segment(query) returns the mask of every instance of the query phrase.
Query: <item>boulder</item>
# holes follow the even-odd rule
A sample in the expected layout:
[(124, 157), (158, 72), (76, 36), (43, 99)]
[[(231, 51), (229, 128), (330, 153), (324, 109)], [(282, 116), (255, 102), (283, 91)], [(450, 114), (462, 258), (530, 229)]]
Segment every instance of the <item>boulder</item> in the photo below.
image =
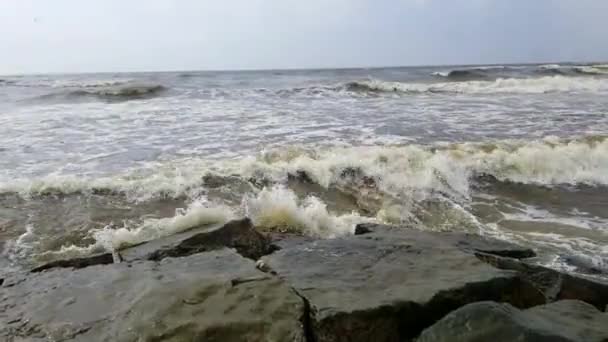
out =
[(300, 297), (280, 280), (256, 270), (253, 262), (227, 248), (182, 258), (166, 258), (159, 262), (147, 261), (93, 266), (76, 270), (59, 268), (33, 274), (28, 273), (6, 280), (0, 289), (0, 340), (15, 341), (254, 341), (304, 341), (305, 306)]
[(309, 307), (310, 333), (316, 342), (335, 341), (402, 341), (412, 339), (424, 329), (451, 311), (471, 302), (488, 300), (508, 302), (520, 308), (524, 308), (545, 303), (545, 299), (540, 292), (518, 276), (516, 272), (497, 269), (476, 258), (473, 253), (468, 253), (456, 247), (453, 242), (439, 234), (412, 230), (377, 231), (363, 235), (300, 244), (288, 249), (284, 249), (262, 258), (265, 268), (291, 285), (306, 302)]
[(467, 305), (449, 314), (438, 322), (425, 330), (417, 340), (419, 342), (481, 342), (485, 341), (502, 342), (510, 342), (514, 341), (527, 342), (597, 342), (608, 341), (608, 315), (603, 314), (594, 307), (584, 302), (572, 300), (566, 300), (532, 308), (522, 311), (508, 304), (501, 304), (493, 302), (480, 302)]
[(507, 270), (512, 270), (518, 272), (521, 278), (526, 280), (543, 293), (547, 301), (551, 302), (553, 301), (569, 299), (575, 299), (583, 301), (593, 305), (599, 310), (603, 310), (608, 304), (608, 280), (599, 278), (592, 278), (560, 272), (546, 267), (529, 263), (523, 260), (519, 260), (482, 253), (477, 253), (478, 258), (497, 268)]

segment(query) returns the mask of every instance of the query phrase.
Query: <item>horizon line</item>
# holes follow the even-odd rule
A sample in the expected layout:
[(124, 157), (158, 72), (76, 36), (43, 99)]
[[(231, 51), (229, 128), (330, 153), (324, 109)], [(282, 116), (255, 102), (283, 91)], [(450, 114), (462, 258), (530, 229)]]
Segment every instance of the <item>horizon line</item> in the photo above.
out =
[(421, 68), (460, 67), (483, 66), (498, 66), (509, 65), (516, 66), (562, 64), (595, 64), (608, 63), (608, 60), (604, 61), (580, 61), (547, 61), (525, 62), (508, 62), (460, 64), (421, 64), (399, 65), (354, 66), (336, 67), (296, 67), (274, 68), (242, 68), (210, 69), (177, 69), (128, 71), (91, 71), (73, 72), (69, 71), (65, 72), (58, 71), (44, 72), (16, 73), (0, 74), (0, 76), (42, 76), (65, 75), (107, 74), (134, 74), (157, 73), (203, 72), (227, 72), (260, 72), (283, 71), (313, 71), (336, 70), (369, 69), (386, 69), (409, 68)]

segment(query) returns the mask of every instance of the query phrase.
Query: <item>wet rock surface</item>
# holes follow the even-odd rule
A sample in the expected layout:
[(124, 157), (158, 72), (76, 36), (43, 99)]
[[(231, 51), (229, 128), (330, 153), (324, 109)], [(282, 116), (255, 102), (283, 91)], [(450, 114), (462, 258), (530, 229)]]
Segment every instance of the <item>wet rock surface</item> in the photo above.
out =
[(130, 262), (138, 260), (161, 260), (167, 257), (179, 257), (226, 248), (233, 248), (244, 257), (256, 260), (262, 256), (271, 253), (279, 247), (274, 245), (271, 238), (257, 231), (249, 218), (231, 221), (223, 225), (207, 226), (197, 228), (130, 247), (111, 253), (104, 253), (86, 257), (55, 261), (36, 267), (31, 271), (36, 272), (54, 268), (73, 268), (77, 269), (97, 265), (110, 264), (120, 262)]
[(500, 269), (516, 271), (522, 279), (526, 280), (536, 288), (542, 292), (548, 302), (567, 299), (575, 299), (584, 301), (596, 307), (597, 309), (602, 310), (608, 305), (608, 280), (596, 278), (592, 279), (560, 272), (549, 268), (510, 258), (506, 258), (487, 254), (478, 254), (476, 255), (482, 260)]
[[(466, 252), (475, 253), (477, 252), (518, 259), (522, 259), (535, 257), (536, 253), (531, 249), (519, 246), (511, 243), (490, 238), (479, 235), (467, 233), (439, 232), (433, 234), (437, 240), (449, 243)], [(407, 234), (408, 228), (370, 223), (358, 224), (355, 228), (354, 235), (362, 235), (377, 232), (375, 233), (402, 234)]]
[(230, 250), (225, 249), (182, 258), (168, 258), (159, 262), (147, 261), (90, 267), (78, 270), (59, 269), (43, 272), (5, 284), (0, 295), (0, 339), (15, 341), (190, 341), (303, 341), (302, 317), (304, 313), (304, 303), (283, 281), (256, 270), (253, 262)]
[[(136, 246), (114, 253), (50, 263), (30, 272), (6, 273), (0, 278), (0, 340), (13, 341), (323, 341), (502, 341), (493, 335), (504, 333), (505, 338), (523, 330), (522, 341), (601, 341), (608, 329), (605, 310), (608, 305), (608, 281), (563, 273), (536, 265), (534, 251), (508, 243), (470, 234), (442, 232), (427, 232), (401, 227), (367, 224), (358, 225), (353, 236), (324, 240), (289, 234), (265, 234), (257, 231), (248, 218), (216, 226), (198, 228)], [(480, 329), (466, 330), (467, 325)]]
[(120, 252), (123, 259), (132, 260), (140, 259), (155, 260), (161, 260), (167, 257), (174, 257), (185, 256), (228, 247), (233, 248), (244, 257), (256, 260), (262, 256), (271, 253), (277, 248), (271, 243), (271, 239), (255, 229), (250, 219), (246, 218), (244, 219), (231, 221), (220, 227), (205, 230), (201, 232), (196, 232), (185, 235), (177, 239), (167, 238), (168, 241), (164, 240), (160, 240), (163, 245), (155, 246), (156, 242), (151, 245), (147, 244), (128, 249)]
[(87, 267), (95, 265), (105, 265), (114, 263), (115, 259), (111, 253), (103, 253), (87, 257), (70, 259), (66, 260), (59, 260), (44, 264), (33, 269), (32, 268), (32, 272), (39, 272), (50, 269), (55, 268), (71, 268), (78, 269)]
[(510, 342), (514, 341), (529, 342), (597, 342), (608, 341), (608, 315), (599, 311), (594, 307), (581, 301), (565, 300), (524, 310), (520, 310), (508, 304), (501, 304), (493, 302), (480, 302), (467, 305), (449, 314), (434, 325), (423, 332), (417, 342), (468, 342), (479, 341)]
[(279, 251), (262, 259), (266, 266), (295, 288), (310, 306), (311, 324), (315, 341), (402, 341), (414, 338), (424, 328), (458, 307), (472, 302), (488, 300), (507, 302), (523, 308), (543, 304), (545, 300), (541, 293), (519, 277), (516, 272), (497, 269), (456, 247), (452, 241), (442, 239), (440, 235), (412, 230), (399, 230), (391, 229), (348, 238), (318, 241)]

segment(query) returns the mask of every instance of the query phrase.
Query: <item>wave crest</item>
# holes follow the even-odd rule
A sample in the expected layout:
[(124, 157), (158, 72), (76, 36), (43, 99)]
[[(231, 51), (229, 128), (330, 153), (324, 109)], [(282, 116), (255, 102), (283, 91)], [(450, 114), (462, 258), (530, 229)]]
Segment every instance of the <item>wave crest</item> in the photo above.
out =
[(481, 66), (479, 67), (470, 67), (445, 71), (437, 72), (432, 73), (432, 76), (436, 76), (446, 78), (452, 80), (460, 81), (486, 79), (496, 75), (499, 72), (504, 71), (510, 69), (505, 66)]
[(289, 177), (303, 171), (310, 180), (326, 188), (357, 170), (390, 190), (403, 189), (421, 189), (466, 195), (470, 186), (469, 182), (472, 177), (481, 174), (490, 175), (501, 181), (548, 185), (569, 184), (608, 185), (608, 138), (603, 136), (590, 136), (576, 139), (560, 139), (553, 137), (533, 141), (507, 140), (490, 143), (477, 143), (439, 144), (432, 146), (417, 145), (317, 148), (290, 148), (266, 151), (257, 156), (245, 157), (241, 159), (212, 162), (204, 159), (191, 159), (152, 166), (148, 171), (138, 170), (113, 177), (99, 178), (53, 175), (37, 179), (6, 179), (0, 182), (0, 193), (19, 193), (22, 197), (80, 193), (114, 193), (123, 195), (134, 201), (144, 201), (154, 198), (199, 197), (203, 189), (210, 186), (204, 174), (216, 174), (230, 179), (251, 180), (262, 183), (287, 181)]

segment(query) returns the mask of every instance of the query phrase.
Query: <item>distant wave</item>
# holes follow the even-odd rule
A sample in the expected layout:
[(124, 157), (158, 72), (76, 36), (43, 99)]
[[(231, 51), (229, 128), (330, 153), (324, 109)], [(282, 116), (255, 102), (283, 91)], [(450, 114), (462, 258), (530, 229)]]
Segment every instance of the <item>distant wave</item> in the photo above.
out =
[(97, 88), (101, 88), (116, 87), (135, 83), (133, 79), (120, 79), (116, 78), (112, 79), (78, 79), (80, 78), (68, 79), (62, 78), (56, 79), (48, 77), (21, 77), (17, 79), (0, 79), (0, 85), (5, 84), (15, 85), (16, 86), (26, 88), (43, 88), (60, 89)]
[(58, 81), (51, 85), (55, 88), (101, 88), (116, 87), (126, 85), (133, 84), (133, 80), (127, 79), (122, 80), (102, 80), (80, 81)]
[(199, 73), (191, 72), (193, 73), (185, 72), (177, 75), (178, 79), (179, 78), (185, 79), (192, 78), (202, 77), (205, 76), (200, 73)]
[(214, 88), (202, 89), (201, 91), (209, 96), (214, 97), (248, 96), (255, 95), (287, 97), (331, 97), (342, 96), (365, 97), (375, 97), (390, 94), (396, 94), (400, 95), (432, 93), (475, 94), (509, 93), (520, 94), (536, 94), (566, 92), (592, 92), (608, 92), (608, 78), (569, 77), (560, 75), (524, 78), (502, 78), (482, 80), (459, 80), (453, 79), (443, 82), (397, 82), (374, 79), (359, 80), (336, 84), (320, 84), (303, 87), (284, 88), (228, 89)]
[(541, 65), (537, 67), (535, 71), (537, 74), (548, 75), (567, 75), (572, 73), (572, 70), (570, 68), (562, 66), (558, 64), (549, 64), (545, 65)]
[(560, 76), (546, 76), (538, 78), (502, 78), (492, 81), (474, 81), (454, 82), (432, 83), (417, 83), (389, 82), (375, 79), (360, 81), (356, 81), (346, 84), (346, 88), (351, 91), (360, 92), (382, 92), (405, 93), (454, 93), (477, 94), (506, 93), (524, 93), (537, 94), (557, 92), (608, 92), (608, 79), (579, 78)]
[(45, 101), (62, 100), (75, 101), (81, 99), (93, 99), (109, 101), (123, 101), (135, 99), (151, 98), (158, 96), (168, 89), (164, 86), (157, 84), (118, 83), (114, 85), (103, 85), (99, 84), (91, 85), (84, 85), (78, 88), (68, 88), (65, 90), (42, 95), (30, 100), (32, 102)]
[(580, 76), (589, 75), (608, 75), (608, 65), (568, 65), (550, 64), (548, 65), (542, 65), (537, 67), (536, 73), (540, 74), (549, 75)]
[(467, 80), (486, 79), (492, 76), (498, 72), (508, 69), (507, 67), (503, 66), (483, 66), (479, 67), (469, 67), (460, 69), (456, 69), (445, 71), (441, 71), (432, 73), (432, 76), (436, 76), (446, 78), (453, 80)]

